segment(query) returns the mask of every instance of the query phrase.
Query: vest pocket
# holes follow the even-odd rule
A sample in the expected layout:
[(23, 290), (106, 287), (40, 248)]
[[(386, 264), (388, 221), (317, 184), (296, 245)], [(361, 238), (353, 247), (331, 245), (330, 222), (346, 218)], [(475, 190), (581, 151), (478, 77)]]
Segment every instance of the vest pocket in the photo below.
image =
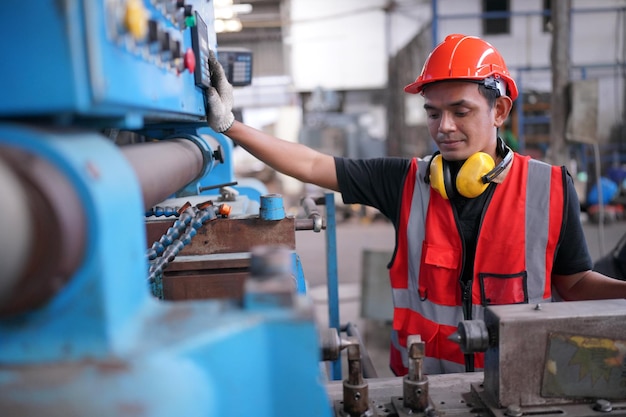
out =
[(434, 245), (424, 242), (422, 249), (423, 262), (420, 271), (418, 288), (420, 299), (423, 301), (427, 300), (437, 304), (450, 306), (457, 305), (460, 296), (459, 291), (458, 279), (461, 254), (461, 250), (451, 247), (438, 245)]
[(527, 274), (526, 270), (516, 274), (505, 274), (483, 273), (478, 274), (481, 296), (481, 302), (483, 306), (490, 305), (518, 304), (520, 303), (528, 303)]

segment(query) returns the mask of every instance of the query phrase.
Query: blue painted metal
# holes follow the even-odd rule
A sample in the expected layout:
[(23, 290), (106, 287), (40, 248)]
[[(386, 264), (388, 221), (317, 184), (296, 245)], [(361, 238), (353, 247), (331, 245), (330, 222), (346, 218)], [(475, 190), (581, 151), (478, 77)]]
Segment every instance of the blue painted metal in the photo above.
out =
[(260, 204), (261, 195), (267, 194), (267, 188), (263, 183), (257, 180), (247, 179), (241, 179), (237, 180), (234, 173), (234, 165), (233, 160), (229, 156), (233, 155), (233, 143), (231, 139), (221, 133), (217, 133), (207, 127), (202, 127), (197, 129), (197, 133), (202, 137), (215, 141), (217, 145), (213, 149), (221, 151), (225, 157), (223, 162), (214, 166), (210, 174), (201, 178), (197, 185), (197, 189), (217, 184), (221, 184), (238, 181), (238, 184), (234, 187), (239, 193)]
[[(146, 275), (147, 265), (145, 258), (145, 228), (143, 224), (143, 206), (140, 187), (129, 164), (112, 143), (94, 133), (86, 132), (43, 132), (39, 129), (30, 129), (4, 123), (0, 128), (0, 144), (20, 148), (49, 161), (66, 175), (83, 203), (88, 221), (86, 227), (87, 242), (84, 261), (67, 288), (43, 308), (24, 317), (0, 322), (0, 356), (4, 363), (16, 364), (74, 360), (85, 357), (102, 358), (127, 344), (128, 332), (137, 324), (127, 318), (133, 316), (149, 302), (146, 285), (139, 277)], [(119, 280), (120, 270), (125, 276), (138, 278)], [(92, 297), (76, 295), (92, 293)], [(125, 215), (118, 214), (121, 207)]]
[(433, 50), (439, 43), (438, 38), (438, 32), (439, 28), (438, 25), (439, 19), (438, 4), (438, 0), (432, 0), (431, 4), (432, 22), (431, 27), (432, 47)]
[(294, 274), (296, 280), (297, 288), (297, 292), (300, 294), (307, 294), (307, 289), (306, 280), (305, 280), (303, 267), (299, 256), (295, 251), (292, 258)]
[(214, 416), (331, 416), (331, 410), (319, 364), (319, 340), (310, 304), (297, 302), (293, 308), (278, 308), (255, 311), (242, 309), (230, 303), (203, 301), (164, 303), (150, 297), (146, 282), (145, 233), (140, 187), (128, 162), (113, 144), (100, 135), (87, 131), (61, 132), (4, 124), (0, 128), (0, 146), (17, 147), (44, 159), (66, 176), (74, 188), (87, 214), (85, 260), (65, 287), (43, 307), (18, 317), (0, 320), (0, 408), (4, 414), (27, 416), (71, 414), (75, 415)]
[[(334, 328), (340, 333), (341, 329), (339, 313), (338, 276), (337, 248), (336, 231), (336, 209), (333, 193), (325, 193), (326, 222), (326, 232), (325, 236), (326, 240), (327, 278), (328, 305), (329, 319), (329, 327)], [(341, 360), (337, 360), (332, 362), (331, 373), (332, 380), (338, 380), (342, 379)]]
[[(203, 156), (203, 168), (201, 173), (191, 183), (186, 185), (182, 190), (177, 193), (180, 195), (195, 195), (199, 194), (200, 183), (200, 179), (208, 177), (211, 172), (219, 162), (216, 162), (214, 151), (208, 142), (208, 141), (198, 135), (179, 133), (170, 137), (173, 138), (183, 138), (191, 141), (202, 150)], [(192, 194), (191, 190), (195, 190)]]
[[(202, 90), (195, 85), (193, 74), (187, 71), (179, 72), (170, 65), (172, 61), (151, 49), (147, 43), (135, 41), (131, 35), (121, 32), (124, 9), (129, 2), (96, 0), (52, 2), (47, 0), (26, 0), (18, 2), (0, 2), (0, 14), (2, 21), (0, 37), (12, 40), (0, 43), (0, 55), (14, 58), (6, 60), (0, 69), (0, 77), (11, 82), (5, 83), (0, 101), (0, 114), (14, 116), (28, 115), (53, 116), (58, 123), (71, 123), (78, 119), (95, 126), (137, 129), (144, 125), (146, 116), (171, 120), (174, 113), (178, 120), (194, 121), (205, 120), (205, 108)], [(155, 1), (140, 0), (149, 16), (158, 22), (171, 38), (180, 42), (183, 53), (192, 47), (191, 29), (178, 27)], [(200, 14), (206, 22), (214, 22), (213, 3), (202, 0), (186, 0), (187, 4)], [(209, 34), (209, 46), (216, 51), (217, 42), (215, 32), (211, 30)]]
[(260, 202), (261, 200), (260, 213), (260, 218), (264, 220), (282, 220), (285, 216), (285, 212), (284, 208), (283, 199), (281, 195), (277, 194), (268, 194), (261, 196)]

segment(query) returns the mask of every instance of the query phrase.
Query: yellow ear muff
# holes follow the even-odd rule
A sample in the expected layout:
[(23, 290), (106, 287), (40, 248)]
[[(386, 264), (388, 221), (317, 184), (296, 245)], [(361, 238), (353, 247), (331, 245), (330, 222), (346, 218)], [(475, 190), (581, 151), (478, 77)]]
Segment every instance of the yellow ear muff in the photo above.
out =
[(434, 156), (434, 157), (430, 165), (430, 181), (431, 187), (435, 189), (444, 199), (448, 199), (445, 185), (443, 168), (443, 164), (442, 155), (438, 154)]
[[(489, 184), (482, 181), (482, 177), (494, 169), (495, 163), (493, 159), (489, 154), (482, 152), (477, 152), (468, 158), (458, 172), (456, 180), (456, 186), (459, 193), (468, 198), (473, 198), (477, 197), (485, 191)], [(432, 168), (431, 170), (431, 179), (432, 177)]]

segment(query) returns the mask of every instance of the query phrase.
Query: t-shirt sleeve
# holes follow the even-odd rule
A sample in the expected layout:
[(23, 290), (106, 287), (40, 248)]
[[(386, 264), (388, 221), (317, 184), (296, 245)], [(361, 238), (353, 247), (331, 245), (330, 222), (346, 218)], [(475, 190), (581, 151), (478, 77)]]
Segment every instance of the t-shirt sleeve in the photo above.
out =
[(566, 191), (567, 195), (566, 218), (560, 245), (557, 250), (552, 273), (560, 275), (569, 275), (593, 269), (593, 263), (590, 255), (580, 219), (580, 205), (572, 178), (567, 174), (567, 186)]
[(339, 188), (344, 204), (361, 204), (370, 206), (377, 209), (395, 224), (397, 219), (402, 189), (411, 159), (401, 158), (389, 158), (355, 159), (335, 157), (335, 164)]

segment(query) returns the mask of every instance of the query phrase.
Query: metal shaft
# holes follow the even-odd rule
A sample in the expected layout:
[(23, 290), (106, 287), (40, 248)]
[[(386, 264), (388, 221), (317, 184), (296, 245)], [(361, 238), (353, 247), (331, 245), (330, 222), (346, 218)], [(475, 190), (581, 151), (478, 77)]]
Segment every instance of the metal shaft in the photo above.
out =
[(428, 395), (429, 391), (428, 378), (424, 375), (423, 368), (423, 362), (425, 355), (425, 344), (419, 335), (412, 335), (407, 338), (409, 369), (408, 373), (403, 380), (403, 388), (404, 406), (413, 411), (418, 412), (424, 412), (429, 405), (429, 399)]
[[(8, 251), (0, 254), (0, 265), (10, 265), (10, 271), (0, 274), (0, 317), (18, 314), (40, 306), (59, 290), (72, 275), (81, 262), (86, 240), (85, 233), (86, 215), (79, 198), (68, 179), (46, 160), (20, 149), (0, 146), (0, 153), (3, 164), (12, 174), (6, 177), (1, 189), (3, 197), (20, 206), (22, 211), (13, 227), (13, 232), (0, 235), (2, 246), (7, 245), (18, 251), (11, 255)], [(15, 225), (20, 225), (20, 230), (15, 230)], [(11, 256), (10, 260), (4, 256)]]
[(173, 139), (122, 146), (121, 151), (133, 168), (141, 185), (145, 209), (152, 207), (194, 180), (202, 173), (205, 157), (201, 149), (191, 141), (186, 139)]
[(344, 411), (351, 417), (361, 416), (368, 411), (369, 405), (368, 383), (363, 378), (361, 367), (361, 360), (360, 347), (357, 340), (350, 338), (352, 344), (347, 347), (348, 365), (348, 378), (343, 381), (343, 393)]
[[(26, 151), (10, 147), (1, 147), (0, 167), (4, 173), (0, 186), (4, 198), (12, 203), (6, 208), (18, 213), (12, 221), (11, 232), (1, 235), (0, 249), (6, 246), (13, 251), (3, 250), (0, 259), (3, 270), (0, 274), (0, 317), (22, 313), (41, 306), (62, 288), (73, 275), (83, 259), (86, 237), (86, 220), (88, 216), (76, 191), (66, 177), (51, 163)], [(142, 190), (145, 208), (151, 207), (190, 183), (203, 172), (205, 155), (198, 145), (187, 139), (174, 139), (126, 146), (121, 151), (135, 171)]]

